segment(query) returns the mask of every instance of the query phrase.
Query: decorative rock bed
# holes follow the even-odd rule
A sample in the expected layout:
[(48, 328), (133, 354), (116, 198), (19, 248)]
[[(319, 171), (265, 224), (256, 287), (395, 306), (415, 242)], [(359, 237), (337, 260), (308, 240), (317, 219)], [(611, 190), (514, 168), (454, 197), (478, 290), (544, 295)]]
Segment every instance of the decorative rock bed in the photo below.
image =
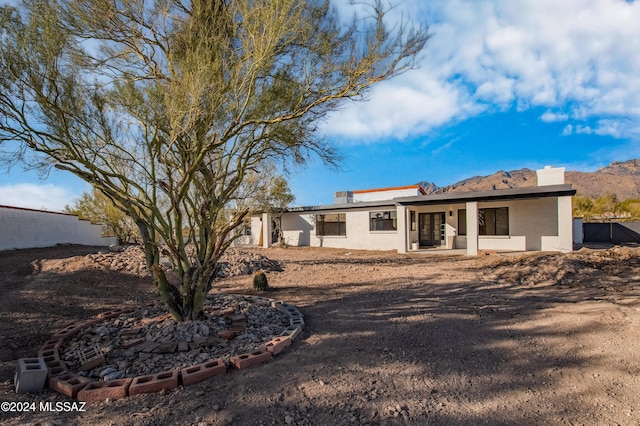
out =
[(214, 294), (207, 297), (204, 309), (205, 315), (203, 320), (177, 323), (167, 315), (163, 308), (154, 304), (105, 312), (90, 320), (67, 327), (52, 336), (42, 347), (38, 354), (47, 366), (49, 388), (80, 401), (101, 400), (170, 389), (181, 385), (190, 385), (224, 373), (231, 367), (241, 369), (267, 361), (290, 345), (304, 328), (304, 317), (296, 307), (275, 300), (256, 296)]

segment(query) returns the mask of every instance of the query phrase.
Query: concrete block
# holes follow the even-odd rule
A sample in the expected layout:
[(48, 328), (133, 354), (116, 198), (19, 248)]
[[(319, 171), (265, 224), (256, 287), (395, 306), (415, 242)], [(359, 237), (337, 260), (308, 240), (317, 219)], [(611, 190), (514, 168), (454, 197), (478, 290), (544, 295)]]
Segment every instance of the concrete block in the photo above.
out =
[(230, 330), (221, 330), (217, 333), (218, 337), (228, 340), (231, 340), (235, 338), (237, 335), (238, 334), (234, 331)]
[(184, 368), (180, 370), (180, 373), (183, 385), (188, 386), (205, 380), (218, 375), (225, 374), (227, 369), (225, 364), (222, 358), (216, 358), (203, 363)]
[(235, 309), (230, 307), (229, 308), (225, 308), (219, 311), (221, 313), (219, 314), (227, 317), (235, 314)]
[(168, 314), (164, 314), (156, 317), (150, 318), (142, 318), (140, 322), (141, 326), (145, 326), (152, 323), (164, 321), (172, 317)]
[(232, 322), (233, 323), (238, 323), (245, 322), (246, 324), (247, 318), (244, 314), (243, 314), (236, 314), (227, 316)]
[(51, 336), (50, 340), (54, 340), (58, 339), (65, 340), (76, 334), (83, 328), (76, 324), (72, 324), (74, 325), (70, 325), (54, 334)]
[(100, 323), (104, 321), (105, 320), (97, 317), (90, 319), (76, 325), (81, 329), (92, 327), (96, 324)]
[(45, 360), (45, 363), (48, 369), (48, 376), (49, 378), (64, 374), (68, 372), (68, 368), (64, 362), (57, 358), (52, 359)]
[(130, 339), (121, 341), (121, 347), (125, 349), (129, 349), (130, 348), (141, 344), (145, 342), (145, 338), (133, 338), (135, 339)]
[(133, 327), (125, 329), (120, 332), (120, 336), (124, 338), (127, 337), (131, 338), (139, 334), (140, 332), (143, 328), (142, 326), (135, 326), (137, 327)]
[(91, 347), (77, 352), (77, 356), (80, 362), (80, 369), (84, 371), (88, 371), (106, 362), (104, 355), (100, 347), (96, 345)]
[(128, 388), (129, 395), (157, 392), (164, 390), (172, 389), (178, 387), (179, 372), (178, 368), (173, 370), (167, 371), (151, 375), (135, 377)]
[(239, 334), (243, 332), (247, 327), (247, 326), (245, 323), (244, 325), (240, 324), (235, 324), (235, 323), (231, 325), (228, 330), (237, 333), (235, 334)]
[(81, 401), (103, 401), (108, 398), (115, 399), (122, 398), (128, 396), (128, 389), (133, 379), (129, 378), (124, 379), (119, 379), (110, 381), (96, 382), (92, 382), (88, 384), (77, 393), (77, 399)]
[(230, 362), (232, 365), (238, 369), (243, 369), (251, 366), (257, 364), (263, 363), (268, 361), (272, 358), (272, 354), (265, 350), (261, 350), (259, 349), (253, 352), (231, 357)]
[(290, 325), (289, 327), (282, 332), (280, 336), (289, 336), (293, 341), (302, 331), (302, 327), (300, 326), (294, 325)]
[(69, 372), (49, 378), (49, 388), (59, 393), (75, 399), (79, 391), (85, 387), (89, 383), (94, 382), (91, 379)]
[(115, 309), (98, 314), (97, 318), (103, 320), (114, 318), (120, 315), (125, 312), (121, 309)]
[(39, 351), (38, 356), (42, 356), (41, 353), (52, 350), (57, 352), (62, 346), (64, 342), (64, 339), (51, 339), (46, 342), (43, 345)]
[(303, 329), (305, 328), (305, 324), (303, 318), (296, 317), (292, 317), (291, 319), (290, 317), (290, 326), (299, 327), (300, 327)]
[(152, 342), (147, 342), (140, 348), (141, 352), (150, 353), (152, 353), (159, 345), (158, 343)]
[(15, 388), (17, 393), (37, 393), (42, 392), (47, 378), (48, 372), (47, 366), (42, 358), (19, 358), (14, 377)]
[(266, 298), (266, 297), (251, 295), (245, 295), (244, 298), (245, 301), (253, 303), (258, 305), (265, 306), (271, 306), (272, 299)]
[(153, 350), (153, 353), (165, 354), (169, 354), (174, 353), (177, 351), (177, 347), (178, 343), (176, 342), (167, 342), (163, 343), (159, 343), (157, 347)]
[(294, 306), (283, 303), (282, 303), (275, 305), (275, 308), (291, 317), (294, 316), (298, 317), (302, 317), (303, 316), (301, 312), (296, 308)]
[(198, 338), (194, 338), (192, 343), (197, 347), (201, 348), (202, 347), (211, 347), (217, 344), (217, 342), (214, 338), (208, 337), (200, 337)]
[(281, 351), (282, 352), (285, 348), (290, 346), (292, 341), (290, 336), (282, 336), (275, 338), (263, 345), (265, 349), (269, 352), (274, 356), (278, 355)]
[(42, 358), (47, 365), (50, 363), (60, 360), (59, 355), (59, 351), (54, 349), (43, 350), (41, 349), (38, 353), (38, 357)]

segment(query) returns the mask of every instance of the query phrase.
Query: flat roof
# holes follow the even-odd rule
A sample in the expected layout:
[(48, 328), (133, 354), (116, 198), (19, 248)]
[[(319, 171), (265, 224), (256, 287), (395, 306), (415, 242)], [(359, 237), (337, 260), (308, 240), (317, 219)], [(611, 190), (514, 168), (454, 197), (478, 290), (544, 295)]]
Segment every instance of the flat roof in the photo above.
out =
[(531, 199), (564, 196), (572, 196), (576, 193), (571, 184), (513, 188), (484, 191), (474, 191), (455, 193), (435, 194), (404, 197), (399, 197), (388, 200), (383, 200), (364, 202), (357, 202), (327, 205), (313, 206), (295, 207), (287, 209), (287, 212), (298, 212), (332, 210), (347, 210), (365, 208), (385, 207), (402, 205), (403, 206), (414, 206), (448, 204), (478, 201), (502, 201), (522, 199)]
[(426, 205), (450, 203), (457, 203), (473, 201), (502, 201), (520, 199), (530, 199), (563, 196), (572, 196), (576, 193), (571, 184), (563, 184), (561, 185), (555, 185), (528, 187), (513, 188), (496, 190), (454, 193), (437, 194), (422, 196), (407, 197), (395, 198), (394, 201), (400, 205)]
[(415, 184), (413, 185), (409, 185), (393, 187), (377, 188), (373, 189), (357, 190), (349, 191), (354, 194), (358, 194), (373, 193), (380, 192), (395, 191), (413, 189), (417, 189), (424, 194), (425, 193), (424, 189), (421, 185)]

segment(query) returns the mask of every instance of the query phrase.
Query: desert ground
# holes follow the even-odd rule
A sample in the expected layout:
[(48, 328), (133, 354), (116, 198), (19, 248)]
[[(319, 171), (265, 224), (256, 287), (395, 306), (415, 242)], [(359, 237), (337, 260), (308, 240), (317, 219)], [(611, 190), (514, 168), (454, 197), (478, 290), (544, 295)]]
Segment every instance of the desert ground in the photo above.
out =
[[(4, 425), (333, 425), (597, 425), (640, 425), (640, 248), (616, 247), (607, 249), (584, 249), (568, 254), (537, 253), (514, 256), (492, 255), (473, 257), (307, 248), (251, 249), (280, 266), (267, 273), (271, 290), (260, 294), (295, 305), (305, 315), (306, 329), (290, 348), (267, 363), (161, 393), (88, 403), (84, 412), (1, 412), (0, 423)], [(110, 309), (157, 299), (153, 284), (141, 268), (118, 268), (117, 253), (102, 254), (101, 262), (96, 262), (97, 247), (63, 246), (51, 248), (0, 252), (0, 273), (2, 294), (0, 332), (0, 401), (71, 401), (66, 397), (46, 389), (42, 394), (15, 394), (13, 376), (18, 358), (34, 356), (50, 335), (70, 324), (82, 321)], [(255, 294), (249, 274), (218, 279), (213, 292)]]

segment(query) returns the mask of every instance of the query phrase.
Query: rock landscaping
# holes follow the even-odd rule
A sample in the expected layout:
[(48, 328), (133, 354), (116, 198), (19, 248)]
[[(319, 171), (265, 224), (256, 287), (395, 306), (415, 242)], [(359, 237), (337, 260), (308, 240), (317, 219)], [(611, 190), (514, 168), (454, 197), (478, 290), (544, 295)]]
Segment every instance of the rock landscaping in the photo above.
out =
[[(260, 270), (267, 271), (282, 271), (282, 267), (278, 262), (257, 253), (238, 248), (230, 248), (225, 253), (218, 264), (218, 268), (216, 274), (216, 278), (225, 278), (240, 275), (249, 275)], [(123, 272), (139, 275), (146, 275), (146, 270), (144, 252), (141, 246), (137, 245), (130, 245), (128, 246), (114, 246), (106, 250), (93, 254), (87, 255), (87, 258), (100, 265), (114, 271)], [(165, 257), (160, 260), (165, 266), (170, 267), (171, 263), (169, 257)]]
[[(181, 382), (186, 385), (209, 378), (205, 371), (221, 375), (230, 366), (240, 369), (264, 362), (281, 352), (300, 332), (304, 325), (303, 315), (293, 306), (263, 297), (221, 294), (207, 295), (203, 320), (176, 323), (162, 307), (153, 304), (141, 308), (107, 312), (88, 322), (70, 326), (57, 333), (41, 348), (40, 353), (49, 368), (49, 374), (53, 379), (53, 389), (70, 396), (84, 400), (91, 399), (115, 398), (173, 388)], [(84, 388), (66, 388), (60, 384), (60, 378), (67, 384), (83, 384)], [(97, 380), (109, 383), (105, 385), (96, 384)]]

